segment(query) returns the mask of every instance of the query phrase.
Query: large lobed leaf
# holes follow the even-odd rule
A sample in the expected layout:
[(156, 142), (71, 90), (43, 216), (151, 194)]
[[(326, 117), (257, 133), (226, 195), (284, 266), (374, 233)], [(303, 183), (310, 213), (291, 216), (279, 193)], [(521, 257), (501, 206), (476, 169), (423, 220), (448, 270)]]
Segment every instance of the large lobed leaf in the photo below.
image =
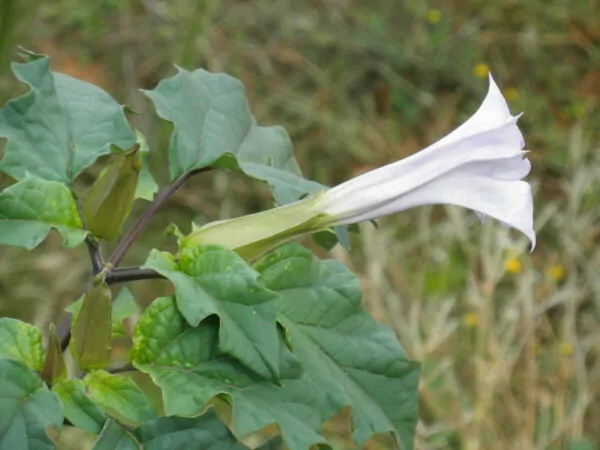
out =
[(44, 240), (52, 228), (58, 230), (63, 237), (65, 246), (72, 247), (81, 243), (86, 235), (86, 231), (82, 229), (82, 224), (71, 191), (61, 183), (45, 180), (35, 177), (28, 177), (0, 192), (0, 244), (19, 246), (29, 249), (35, 248), (40, 242)]
[[(408, 359), (391, 330), (375, 321), (362, 306), (358, 279), (338, 261), (320, 261), (301, 245), (293, 244), (281, 248), (258, 262), (255, 268), (261, 275), (259, 281), (272, 292), (277, 292), (277, 319), (285, 329), (285, 335), (306, 373), (291, 377), (281, 368), (281, 387), (263, 380), (238, 363), (251, 367), (244, 359), (222, 350), (217, 322), (203, 319), (196, 328), (185, 320), (180, 301), (170, 298), (155, 301), (140, 320), (134, 334), (133, 362), (138, 368), (150, 374), (163, 391), (167, 413), (188, 416), (199, 414), (213, 396), (225, 393), (233, 408), (235, 434), (239, 437), (274, 422), (278, 424), (288, 448), (304, 448), (320, 441), (315, 429), (307, 435), (306, 420), (325, 420), (347, 406), (351, 410), (355, 443), (362, 445), (375, 433), (392, 432), (401, 449), (412, 448), (418, 413), (417, 403), (419, 364)], [(197, 248), (191, 253), (182, 253), (178, 265), (170, 255), (162, 260), (162, 273), (174, 280), (176, 294), (205, 307), (218, 299), (206, 293), (205, 286), (228, 284), (228, 274), (239, 273), (254, 281), (256, 275), (234, 259), (227, 257), (231, 251), (210, 246)], [(280, 367), (289, 364), (297, 370), (297, 361), (288, 353), (280, 351)], [(251, 298), (250, 285), (241, 285), (236, 294), (241, 298)], [(303, 426), (290, 409), (291, 404), (296, 412), (306, 407)], [(195, 275), (194, 280), (182, 271), (182, 266)], [(207, 275), (204, 283), (191, 283)], [(318, 410), (314, 409), (313, 394), (318, 402)], [(161, 260), (155, 252), (155, 263)]]
[(46, 430), (53, 428), (58, 432), (62, 429), (63, 416), (60, 403), (55, 393), (48, 390), (43, 384), (41, 379), (22, 362), (8, 359), (0, 359), (0, 450), (30, 449), (35, 450), (50, 450), (56, 448), (48, 435)]
[(190, 325), (195, 326), (203, 320), (212, 315), (218, 316), (220, 321), (219, 348), (222, 352), (232, 355), (264, 378), (279, 378), (279, 371), (275, 300), (277, 296), (257, 283), (257, 273), (249, 267), (246, 262), (231, 250), (216, 246), (203, 246), (184, 250), (177, 264), (171, 254), (153, 250), (144, 266), (153, 269), (169, 279), (175, 287), (177, 306)]
[(400, 449), (412, 449), (418, 413), (418, 394), (419, 364), (407, 359), (392, 330), (376, 322), (362, 306), (358, 279), (342, 264), (334, 260), (320, 261), (309, 251), (298, 244), (291, 244), (280, 248), (257, 263), (255, 267), (261, 274), (261, 279), (265, 286), (281, 295), (278, 304), (278, 319), (285, 328), (296, 357), (302, 362), (306, 375), (315, 389), (321, 413), (327, 419), (347, 405), (351, 408), (354, 440), (360, 446), (374, 433), (393, 432)]
[(169, 152), (171, 178), (175, 179), (184, 173), (194, 169), (212, 166), (239, 171), (269, 184), (278, 204), (285, 204), (296, 200), (305, 194), (324, 187), (317, 183), (304, 179), (293, 155), (291, 141), (283, 128), (278, 126), (264, 127), (257, 125), (247, 102), (243, 85), (240, 81), (225, 74), (214, 74), (201, 69), (190, 72), (179, 67), (176, 75), (160, 82), (154, 90), (145, 92), (155, 104), (158, 115), (174, 124)]
[(126, 429), (115, 421), (111, 419), (108, 420), (92, 450), (137, 450), (142, 447), (146, 450), (184, 449), (189, 450), (249, 450), (246, 446), (238, 442), (227, 428), (215, 415), (212, 410), (200, 417), (192, 418), (166, 417), (150, 421), (131, 431)]
[[(252, 178), (266, 182), (272, 191), (276, 204), (282, 205), (293, 202), (312, 192), (327, 188), (323, 185), (304, 178), (294, 155), (291, 141), (283, 126), (259, 126), (251, 113), (243, 85), (239, 80), (223, 73), (211, 73), (201, 69), (190, 72), (179, 67), (176, 75), (160, 82), (154, 90), (144, 92), (154, 103), (159, 116), (173, 123), (169, 152), (170, 178), (174, 180), (189, 171), (210, 166), (243, 173)], [(349, 246), (347, 226), (334, 227), (336, 237), (331, 245), (339, 240), (345, 247)]]
[(139, 320), (134, 333), (133, 363), (140, 370), (150, 375), (163, 391), (164, 406), (167, 414), (188, 417), (200, 415), (210, 400), (217, 395), (232, 406), (232, 431), (239, 438), (273, 424), (278, 424), (287, 447), (293, 450), (303, 450), (324, 440), (319, 434), (320, 416), (311, 386), (302, 375), (299, 363), (280, 340), (280, 364), (281, 386), (265, 381), (229, 356), (218, 352), (218, 324), (209, 319), (192, 328), (178, 311), (174, 298), (166, 297), (154, 301)]
[(8, 102), (0, 112), (0, 136), (8, 139), (5, 156), (0, 162), (0, 169), (15, 179), (23, 179), (29, 173), (43, 179), (71, 185), (75, 178), (99, 157), (110, 152), (112, 144), (120, 148), (129, 148), (137, 139), (128, 124), (122, 107), (101, 88), (65, 75), (51, 72), (48, 57), (39, 55), (31, 55), (32, 61), (25, 63), (13, 63), (11, 67), (16, 77), (30, 86), (30, 91), (24, 95)]
[[(12, 70), (18, 79), (29, 85), (30, 89), (25, 95), (8, 101), (0, 111), (0, 137), (8, 140), (4, 156), (0, 161), (0, 170), (21, 182), (0, 193), (0, 244), (20, 246), (31, 249), (37, 246), (47, 235), (51, 228), (56, 228), (63, 236), (66, 246), (72, 247), (81, 243), (85, 236), (71, 190), (75, 178), (84, 170), (95, 162), (98, 157), (130, 147), (136, 140), (136, 135), (130, 128), (122, 107), (105, 91), (94, 85), (50, 70), (49, 57), (28, 53), (26, 63), (13, 63)], [(136, 196), (151, 200), (158, 187), (149, 172), (144, 158), (142, 174), (139, 181)]]

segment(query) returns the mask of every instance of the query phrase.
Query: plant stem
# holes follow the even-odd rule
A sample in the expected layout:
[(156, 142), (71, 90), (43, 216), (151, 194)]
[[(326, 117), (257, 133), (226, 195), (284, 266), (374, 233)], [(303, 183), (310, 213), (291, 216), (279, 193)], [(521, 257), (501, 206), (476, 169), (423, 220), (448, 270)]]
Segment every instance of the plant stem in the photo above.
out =
[(89, 252), (92, 270), (94, 276), (101, 272), (104, 268), (106, 264), (100, 248), (100, 243), (93, 240), (90, 236), (86, 236), (85, 241), (87, 247)]
[(108, 368), (107, 371), (108, 372), (112, 374), (124, 373), (125, 372), (137, 371), (137, 369), (131, 364), (125, 364), (127, 365), (117, 366), (112, 368)]
[[(89, 253), (92, 270), (92, 279), (103, 270), (106, 264), (100, 248), (100, 244), (89, 236), (86, 236), (85, 241)], [(63, 319), (59, 324), (57, 328), (57, 335), (58, 339), (61, 344), (61, 349), (64, 351), (68, 345), (70, 339), (71, 313), (67, 313)], [(84, 291), (84, 293), (88, 290), (91, 284), (91, 279)]]
[(144, 269), (137, 266), (133, 266), (131, 267), (115, 268), (109, 271), (105, 279), (106, 283), (110, 285), (115, 284), (133, 281), (149, 279), (160, 279), (165, 277), (152, 269)]
[(149, 206), (132, 229), (130, 229), (122, 239), (108, 261), (113, 267), (117, 267), (121, 262), (125, 254), (137, 239), (153, 216), (179, 188), (188, 180), (195, 175), (202, 172), (210, 170), (209, 168), (202, 168), (185, 173), (162, 191), (159, 194)]
[[(106, 371), (111, 374), (116, 374), (128, 372), (137, 371), (137, 369), (131, 364), (126, 364), (124, 365), (106, 368)], [(87, 372), (81, 372), (78, 376), (79, 379), (83, 379), (85, 377), (86, 373)]]
[[(147, 279), (164, 278), (152, 269), (143, 269), (136, 266), (132, 267), (118, 268), (125, 254), (137, 239), (153, 216), (184, 183), (195, 175), (212, 169), (202, 168), (185, 173), (162, 191), (158, 195), (145, 211), (133, 228), (128, 231), (118, 245), (108, 262), (112, 267), (107, 271), (105, 280), (108, 285), (112, 284)], [(88, 248), (94, 276), (104, 269), (106, 265), (98, 244), (87, 237), (85, 241)], [(61, 349), (65, 351), (69, 343), (71, 336), (70, 330), (72, 314), (67, 313), (57, 328), (57, 336), (61, 344)], [(84, 295), (91, 285), (91, 279), (84, 291)]]

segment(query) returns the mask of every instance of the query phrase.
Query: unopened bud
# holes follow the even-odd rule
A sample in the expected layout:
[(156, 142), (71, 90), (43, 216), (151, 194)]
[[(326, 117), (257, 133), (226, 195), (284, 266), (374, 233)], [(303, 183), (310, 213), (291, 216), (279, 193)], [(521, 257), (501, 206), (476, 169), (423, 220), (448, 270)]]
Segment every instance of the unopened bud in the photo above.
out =
[(95, 235), (107, 240), (112, 240), (119, 232), (130, 213), (133, 203), (138, 182), (139, 173), (141, 169), (142, 161), (140, 147), (137, 143), (127, 151), (115, 157), (97, 179), (84, 201), (82, 207), (83, 216), (87, 228)]
[(88, 370), (106, 368), (110, 361), (111, 351), (111, 292), (102, 275), (95, 278), (93, 285), (85, 296), (80, 310), (73, 319), (71, 345), (71, 352), (81, 369)]
[(60, 343), (57, 337), (55, 328), (52, 323), (49, 328), (49, 340), (48, 347), (41, 374), (43, 380), (51, 386), (61, 380), (66, 379), (67, 375), (67, 369)]

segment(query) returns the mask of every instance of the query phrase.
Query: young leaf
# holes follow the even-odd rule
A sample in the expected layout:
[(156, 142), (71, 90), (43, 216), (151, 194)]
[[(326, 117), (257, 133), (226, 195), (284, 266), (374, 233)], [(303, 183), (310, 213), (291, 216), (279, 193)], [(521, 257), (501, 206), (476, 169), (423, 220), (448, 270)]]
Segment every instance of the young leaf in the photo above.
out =
[(106, 421), (106, 417), (98, 405), (91, 400), (85, 393), (85, 385), (83, 381), (79, 379), (73, 379), (69, 380), (63, 380), (54, 385), (52, 389), (58, 396), (61, 402), (65, 416), (73, 425), (77, 427), (95, 434), (99, 434), (103, 426)]
[(48, 385), (52, 386), (58, 381), (66, 379), (67, 375), (67, 367), (64, 358), (60, 343), (57, 337), (55, 326), (50, 323), (49, 332), (49, 337), (48, 348), (41, 373), (42, 378)]
[(267, 182), (270, 186), (277, 203), (283, 204), (295, 201), (305, 194), (325, 187), (317, 183), (304, 179), (292, 152), (292, 144), (285, 130), (280, 126), (263, 127), (257, 125), (250, 111), (243, 85), (239, 80), (224, 74), (214, 74), (201, 69), (191, 72), (178, 67), (178, 74), (161, 82), (154, 90), (144, 92), (153, 100), (159, 116), (174, 123), (169, 152), (171, 179), (176, 179), (184, 173), (194, 169), (212, 166), (241, 172), (251, 177)]
[(278, 424), (286, 445), (291, 450), (305, 450), (314, 444), (327, 442), (319, 434), (321, 422), (311, 386), (303, 376), (301, 367), (283, 343), (283, 339), (279, 339), (281, 386), (263, 380), (231, 357), (218, 352), (218, 325), (213, 321), (207, 320), (192, 328), (179, 312), (172, 296), (155, 300), (147, 309), (136, 325), (132, 355), (134, 365), (140, 370), (149, 374), (162, 389), (166, 414), (191, 417), (201, 414), (212, 397), (218, 396), (231, 405), (233, 433), (239, 439), (270, 424)]
[(44, 352), (42, 342), (42, 336), (40, 331), (37, 327), (15, 319), (9, 318), (0, 318), (0, 358), (5, 358), (17, 360), (23, 362), (33, 370), (39, 371), (42, 366), (44, 358)]
[(12, 63), (12, 70), (17, 78), (30, 86), (31, 90), (24, 95), (8, 102), (0, 112), (0, 136), (8, 139), (5, 156), (0, 162), (0, 170), (17, 179), (23, 179), (28, 172), (46, 180), (70, 185), (79, 174), (100, 156), (109, 153), (111, 144), (121, 148), (128, 148), (135, 143), (135, 135), (129, 126), (122, 107), (103, 90), (91, 84), (60, 74), (51, 72), (48, 57), (36, 54), (28, 63)]
[(155, 418), (155, 414), (153, 409), (146, 397), (132, 379), (127, 377), (112, 375), (102, 370), (97, 370), (86, 375), (84, 382), (87, 387), (92, 398), (108, 415), (113, 417), (123, 424), (131, 426), (135, 426)]
[(92, 286), (85, 295), (80, 311), (72, 320), (72, 337), (70, 345), (72, 355), (82, 370), (88, 370), (105, 368), (110, 361), (111, 351), (111, 293), (110, 289), (102, 277), (97, 277)]
[(202, 416), (194, 418), (164, 417), (141, 425), (134, 433), (137, 439), (145, 450), (183, 449), (190, 450), (250, 450), (246, 446), (238, 442), (225, 425), (218, 418), (211, 410)]
[(234, 251), (216, 246), (203, 246), (184, 250), (180, 256), (178, 266), (171, 254), (152, 251), (144, 267), (152, 268), (166, 277), (174, 284), (178, 308), (191, 325), (195, 326), (210, 315), (217, 315), (220, 320), (219, 350), (237, 358), (262, 377), (270, 379), (279, 377), (277, 333), (275, 317), (275, 295), (257, 284), (257, 274)]
[(312, 384), (316, 390), (321, 411), (327, 419), (346, 406), (351, 407), (355, 442), (360, 446), (374, 433), (392, 432), (400, 448), (412, 448), (418, 415), (418, 397), (419, 363), (408, 360), (391, 329), (376, 322), (362, 307), (359, 283), (356, 277), (342, 264), (334, 260), (320, 261), (309, 251), (298, 244), (291, 244), (280, 248), (256, 264), (255, 269), (262, 273), (261, 278), (266, 287), (281, 294), (278, 304), (278, 316), (293, 346), (295, 355), (300, 359)]
[(135, 194), (135, 198), (141, 198), (148, 201), (152, 201), (155, 195), (158, 191), (158, 186), (149, 169), (148, 160), (148, 156), (149, 148), (145, 137), (139, 130), (135, 130), (138, 145), (139, 143), (142, 156), (142, 167), (140, 171), (137, 188)]
[(132, 148), (116, 156), (112, 160), (101, 173), (91, 188), (83, 202), (82, 211), (86, 226), (93, 234), (109, 241), (116, 237), (129, 215), (135, 198), (135, 194), (138, 184), (139, 173), (141, 169), (142, 159), (139, 144), (135, 144)]
[(92, 450), (141, 450), (141, 446), (137, 442), (130, 431), (129, 431), (113, 419), (108, 419), (105, 424), (97, 440), (93, 445)]
[(140, 310), (128, 288), (123, 288), (119, 293), (112, 305), (112, 337), (120, 336), (124, 336), (125, 334), (123, 327), (123, 321), (127, 318), (139, 312)]
[(81, 243), (86, 235), (86, 231), (82, 229), (82, 224), (71, 191), (65, 186), (56, 182), (47, 181), (34, 177), (28, 177), (0, 192), (0, 244), (19, 246), (29, 249), (33, 249), (44, 240), (52, 228), (58, 230), (63, 237), (65, 246), (73, 247)]
[(63, 415), (60, 403), (55, 393), (48, 390), (43, 384), (41, 379), (22, 362), (8, 359), (0, 359), (0, 450), (27, 449), (51, 450), (56, 448), (47, 433), (48, 428), (54, 428), (58, 433), (62, 429)]

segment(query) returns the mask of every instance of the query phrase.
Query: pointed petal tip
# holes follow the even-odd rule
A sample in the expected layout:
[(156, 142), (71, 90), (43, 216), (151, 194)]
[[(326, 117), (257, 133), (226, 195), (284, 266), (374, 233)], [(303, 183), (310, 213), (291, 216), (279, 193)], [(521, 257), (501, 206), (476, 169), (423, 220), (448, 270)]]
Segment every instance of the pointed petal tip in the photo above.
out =
[(536, 235), (533, 231), (531, 235), (528, 235), (529, 240), (530, 238), (531, 245), (529, 253), (531, 254), (534, 250), (536, 246)]
[(491, 73), (490, 71), (488, 74), (489, 87), (489, 91), (496, 91), (500, 92), (500, 90)]

